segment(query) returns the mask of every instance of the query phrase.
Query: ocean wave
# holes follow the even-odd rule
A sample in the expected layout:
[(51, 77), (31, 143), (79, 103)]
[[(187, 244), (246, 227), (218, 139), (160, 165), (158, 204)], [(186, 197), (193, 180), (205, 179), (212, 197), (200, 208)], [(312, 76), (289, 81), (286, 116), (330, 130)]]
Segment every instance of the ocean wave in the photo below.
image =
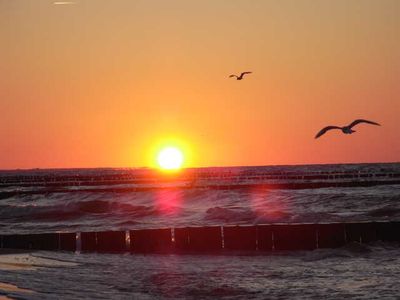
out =
[(218, 207), (214, 207), (206, 210), (206, 213), (204, 219), (207, 220), (219, 221), (228, 222), (240, 222), (251, 221), (255, 220), (257, 216), (254, 212), (247, 210), (242, 210), (238, 211), (231, 209), (224, 208)]
[[(400, 184), (368, 187), (335, 187), (297, 190), (283, 189), (272, 190), (255, 188), (247, 189), (209, 189), (200, 187), (133, 191), (119, 192), (101, 189), (86, 190), (70, 192), (50, 192), (38, 194), (14, 193), (0, 193), (0, 207), (1, 231), (5, 233), (32, 232), (42, 231), (62, 230), (71, 228), (77, 231), (85, 229), (96, 230), (148, 228), (246, 224), (250, 225), (270, 223), (300, 223), (370, 221), (388, 220), (393, 221), (400, 220)], [(389, 172), (400, 172), (400, 164), (391, 166), (385, 165), (312, 166), (292, 167), (287, 166), (277, 167), (263, 167), (208, 169), (206, 176), (199, 173), (200, 178), (217, 185), (229, 179), (212, 176), (222, 171), (228, 174), (247, 176), (246, 174), (272, 172), (277, 174), (281, 172), (291, 174), (307, 171), (314, 172), (336, 170), (348, 171), (385, 168)], [(65, 178), (73, 176), (77, 172), (82, 176), (93, 176), (101, 181), (103, 176), (134, 176), (136, 171), (122, 170), (67, 170), (65, 171), (49, 171), (49, 176)], [(11, 176), (28, 178), (15, 171)], [(44, 173), (38, 171), (39, 175)]]
[(138, 205), (134, 205), (112, 201), (100, 200), (92, 200), (88, 201), (76, 202), (62, 204), (50, 205), (37, 205), (33, 204), (23, 205), (0, 205), (0, 217), (3, 219), (15, 219), (19, 221), (26, 220), (55, 221), (70, 220), (92, 215), (117, 214), (122, 214), (137, 218), (157, 214), (156, 209), (152, 206)]
[(368, 215), (372, 217), (389, 217), (400, 216), (400, 208), (393, 207), (393, 205), (387, 205), (387, 206), (380, 208), (374, 209), (370, 211), (367, 212)]
[(308, 262), (339, 258), (344, 259), (349, 259), (354, 257), (365, 256), (372, 252), (374, 248), (370, 245), (366, 244), (362, 244), (355, 242), (351, 242), (340, 248), (332, 249), (317, 249), (310, 252), (305, 252), (303, 259), (303, 261), (308, 261)]

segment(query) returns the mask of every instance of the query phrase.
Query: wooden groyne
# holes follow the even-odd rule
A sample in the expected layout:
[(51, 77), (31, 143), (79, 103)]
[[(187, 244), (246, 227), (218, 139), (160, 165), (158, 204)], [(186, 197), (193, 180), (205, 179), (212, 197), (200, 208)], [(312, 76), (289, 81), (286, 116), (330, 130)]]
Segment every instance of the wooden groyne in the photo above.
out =
[(18, 186), (23, 187), (27, 187), (31, 186), (42, 187), (77, 186), (95, 186), (110, 185), (133, 184), (151, 184), (181, 182), (198, 182), (200, 183), (209, 181), (232, 182), (240, 182), (255, 181), (259, 182), (282, 181), (325, 181), (329, 180), (344, 181), (367, 180), (393, 180), (400, 179), (400, 173), (393, 168), (374, 170), (352, 170), (310, 171), (291, 170), (283, 171), (265, 170), (261, 167), (251, 169), (250, 168), (236, 168), (196, 169), (189, 169), (183, 170), (177, 173), (165, 173), (154, 170), (138, 170), (126, 171), (120, 170), (116, 173), (108, 174), (98, 174), (102, 171), (94, 171), (90, 174), (68, 171), (41, 171), (31, 174), (28, 172), (4, 172), (0, 173), (0, 187)]
[(155, 171), (139, 172), (129, 172), (118, 174), (89, 175), (77, 174), (61, 175), (57, 173), (51, 174), (21, 175), (9, 174), (0, 176), (0, 199), (21, 195), (27, 195), (59, 193), (96, 192), (106, 192), (121, 193), (155, 191), (162, 189), (179, 189), (183, 190), (197, 188), (201, 188), (217, 190), (292, 189), (309, 189), (335, 187), (367, 187), (383, 185), (393, 185), (400, 184), (400, 173), (386, 170), (373, 172), (361, 171), (308, 171), (300, 172), (288, 171), (284, 172), (255, 170), (236, 171), (232, 170), (216, 170), (190, 171), (186, 170), (176, 174), (163, 174)]
[(400, 222), (355, 222), (351, 223), (285, 224), (270, 224), (250, 226), (216, 226), (130, 230), (126, 231), (110, 231), (66, 233), (61, 232), (51, 233), (11, 235), (0, 235), (1, 248), (58, 251), (71, 251), (115, 253), (122, 253), (126, 252), (148, 254), (154, 253), (185, 254), (266, 254), (281, 251), (312, 250), (323, 248), (336, 248), (341, 247), (351, 242), (366, 243), (378, 241), (389, 242), (400, 242)]
[(148, 186), (122, 187), (103, 186), (94, 188), (90, 187), (68, 189), (70, 188), (60, 188), (28, 189), (18, 189), (0, 192), (0, 199), (2, 199), (22, 195), (33, 195), (59, 193), (76, 193), (80, 192), (93, 193), (104, 193), (108, 192), (115, 193), (151, 192), (153, 191), (170, 189), (171, 190), (186, 190), (195, 188), (217, 190), (265, 190), (288, 189), (292, 190), (303, 189), (332, 188), (331, 187), (341, 188), (348, 187), (367, 187), (387, 185), (396, 185), (400, 184), (400, 177), (399, 179), (389, 180), (375, 180), (341, 181), (322, 181), (302, 182), (298, 181), (292, 182), (264, 183), (257, 182), (249, 183), (226, 183), (194, 185), (175, 185), (162, 186), (164, 185)]

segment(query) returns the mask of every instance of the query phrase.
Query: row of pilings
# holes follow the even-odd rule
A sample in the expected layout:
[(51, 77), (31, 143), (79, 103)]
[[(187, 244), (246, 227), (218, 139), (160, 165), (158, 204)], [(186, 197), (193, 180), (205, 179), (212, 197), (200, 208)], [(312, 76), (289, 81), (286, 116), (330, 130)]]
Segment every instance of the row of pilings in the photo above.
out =
[(327, 181), (331, 180), (348, 182), (361, 181), (369, 181), (373, 182), (382, 181), (389, 181), (398, 182), (400, 177), (400, 173), (378, 174), (368, 174), (344, 174), (304, 175), (300, 174), (296, 175), (283, 175), (279, 176), (267, 175), (239, 176), (234, 177), (186, 178), (166, 178), (134, 180), (126, 179), (121, 179), (109, 180), (101, 178), (97, 180), (77, 177), (73, 179), (66, 178), (44, 179), (39, 179), (36, 181), (30, 181), (26, 179), (16, 179), (12, 180), (4, 178), (0, 180), (0, 187), (10, 187), (14, 186), (25, 187), (46, 187), (50, 188), (70, 186), (109, 186), (127, 184), (159, 184), (177, 182), (186, 182), (191, 184), (195, 183), (201, 185), (209, 185), (206, 180), (219, 180), (228, 183), (233, 182), (233, 183), (250, 181), (265, 182), (295, 181), (296, 182), (310, 182)]
[(0, 199), (24, 195), (34, 195), (56, 193), (69, 193), (92, 192), (103, 193), (107, 192), (118, 193), (149, 192), (161, 190), (186, 190), (194, 188), (204, 188), (212, 190), (265, 190), (288, 189), (296, 190), (303, 189), (310, 189), (340, 187), (368, 187), (384, 185), (395, 185), (400, 184), (400, 179), (396, 179), (394, 180), (379, 180), (357, 181), (342, 181), (300, 182), (272, 183), (247, 183), (235, 184), (225, 183), (215, 184), (193, 185), (171, 186), (148, 186), (126, 187), (115, 187), (87, 188), (89, 187), (72, 189), (60, 188), (50, 188), (42, 189), (24, 190), (0, 191)]
[(123, 253), (127, 252), (148, 254), (152, 253), (199, 254), (227, 254), (231, 253), (264, 254), (281, 251), (312, 250), (322, 248), (336, 248), (341, 247), (351, 242), (366, 243), (377, 241), (390, 242), (400, 242), (400, 222), (354, 222), (350, 223), (289, 224), (272, 224), (249, 226), (215, 226), (153, 229), (143, 229), (120, 231), (82, 232), (72, 233), (63, 232), (32, 234), (0, 235), (1, 248), (58, 251), (107, 252)]

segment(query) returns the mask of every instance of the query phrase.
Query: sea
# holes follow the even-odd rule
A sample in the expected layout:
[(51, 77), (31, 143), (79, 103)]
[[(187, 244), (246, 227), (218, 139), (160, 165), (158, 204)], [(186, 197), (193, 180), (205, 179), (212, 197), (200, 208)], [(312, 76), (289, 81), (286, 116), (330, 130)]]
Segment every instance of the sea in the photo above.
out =
[[(169, 173), (144, 168), (136, 169), (98, 169), (18, 170), (0, 171), (0, 234), (15, 234), (61, 232), (75, 232), (218, 225), (238, 225), (370, 221), (400, 221), (400, 163), (364, 164), (234, 167), (188, 169)], [(319, 249), (312, 251), (275, 252), (268, 255), (236, 255), (114, 254), (35, 251), (13, 259), (16, 265), (24, 265), (24, 258), (29, 268), (2, 268), (0, 254), (0, 282), (16, 286), (22, 290), (0, 289), (0, 296), (16, 299), (322, 299), (400, 299), (400, 244), (375, 242), (370, 244), (350, 244), (338, 249)]]

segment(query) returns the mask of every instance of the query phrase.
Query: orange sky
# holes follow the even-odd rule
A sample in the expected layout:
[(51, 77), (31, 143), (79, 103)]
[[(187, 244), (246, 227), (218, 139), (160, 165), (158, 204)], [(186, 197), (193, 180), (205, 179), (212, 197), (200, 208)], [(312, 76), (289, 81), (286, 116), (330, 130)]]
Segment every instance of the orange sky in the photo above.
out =
[[(77, 0), (72, 5), (55, 5), (49, 0), (0, 0), (0, 110), (0, 169), (64, 167), (131, 167), (152, 166), (154, 149), (167, 140), (173, 139), (189, 153), (186, 166), (209, 166), (400, 161), (400, 135), (397, 128), (400, 109), (400, 1), (396, 0), (277, 0), (273, 1), (263, 0)], [(343, 125), (360, 117), (382, 122), (382, 127), (361, 125), (351, 137), (332, 132), (317, 140), (312, 137), (324, 125)], [(242, 81), (229, 80), (227, 75), (244, 70), (255, 72)]]

